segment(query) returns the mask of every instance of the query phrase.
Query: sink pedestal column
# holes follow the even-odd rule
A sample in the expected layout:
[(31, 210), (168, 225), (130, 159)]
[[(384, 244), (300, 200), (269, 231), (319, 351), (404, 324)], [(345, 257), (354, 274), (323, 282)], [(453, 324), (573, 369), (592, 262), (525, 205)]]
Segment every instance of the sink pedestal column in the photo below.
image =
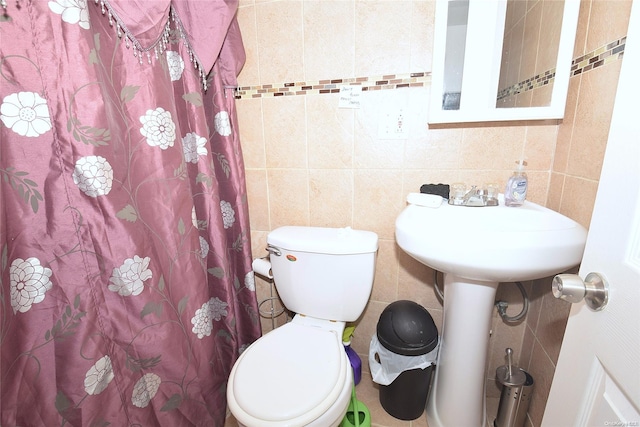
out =
[(492, 314), (498, 283), (464, 279), (451, 274), (445, 274), (443, 320), (440, 347), (434, 380), (427, 407), (427, 419), (430, 427), (485, 427), (485, 373)]

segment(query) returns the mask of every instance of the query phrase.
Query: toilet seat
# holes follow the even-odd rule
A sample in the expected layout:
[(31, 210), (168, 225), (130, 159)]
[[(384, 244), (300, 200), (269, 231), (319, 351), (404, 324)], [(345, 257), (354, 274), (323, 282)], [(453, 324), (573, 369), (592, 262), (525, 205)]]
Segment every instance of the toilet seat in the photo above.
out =
[(228, 403), (232, 413), (242, 425), (278, 426), (303, 426), (309, 424), (329, 410), (343, 392), (346, 383), (350, 383), (349, 363), (336, 330), (298, 324), (294, 321), (278, 328), (259, 339), (240, 355), (231, 373), (228, 385)]

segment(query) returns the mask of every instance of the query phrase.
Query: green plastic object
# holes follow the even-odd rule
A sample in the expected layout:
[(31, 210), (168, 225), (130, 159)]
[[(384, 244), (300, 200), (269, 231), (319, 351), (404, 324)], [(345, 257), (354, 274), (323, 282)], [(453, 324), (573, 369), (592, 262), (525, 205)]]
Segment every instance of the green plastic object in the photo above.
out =
[(353, 335), (355, 328), (355, 326), (346, 326), (344, 330), (342, 339), (343, 343), (350, 343), (352, 335)]
[(339, 427), (371, 427), (371, 418), (370, 413), (366, 405), (357, 399), (355, 389), (355, 385), (352, 389), (352, 397), (346, 413)]

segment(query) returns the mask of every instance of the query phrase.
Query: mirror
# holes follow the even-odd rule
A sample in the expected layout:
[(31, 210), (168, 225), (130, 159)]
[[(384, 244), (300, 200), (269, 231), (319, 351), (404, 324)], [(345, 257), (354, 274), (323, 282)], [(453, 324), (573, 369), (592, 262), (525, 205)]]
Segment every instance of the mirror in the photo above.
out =
[(564, 113), (579, 10), (579, 0), (437, 0), (436, 8), (432, 79), (429, 124), (492, 121), (560, 119)]

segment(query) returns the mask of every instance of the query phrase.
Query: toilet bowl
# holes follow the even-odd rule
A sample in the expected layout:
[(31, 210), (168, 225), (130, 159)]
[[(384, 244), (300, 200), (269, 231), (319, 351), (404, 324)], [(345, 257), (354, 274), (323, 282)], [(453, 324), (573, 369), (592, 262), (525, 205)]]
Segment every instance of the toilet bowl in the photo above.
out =
[(231, 372), (227, 386), (228, 408), (242, 427), (334, 427), (339, 425), (346, 414), (352, 394), (353, 372), (342, 343), (342, 338), (346, 322), (357, 320), (366, 305), (372, 288), (378, 240), (376, 233), (361, 230), (309, 227), (281, 227), (271, 232), (267, 237), (268, 248), (275, 286), (284, 305), (296, 314), (290, 322), (275, 329), (257, 340), (239, 356)]
[(236, 363), (231, 373), (227, 391), (229, 409), (241, 426), (299, 426), (334, 427), (340, 424), (350, 402), (353, 383), (352, 370), (342, 344), (341, 331), (345, 325), (296, 315), (292, 321), (267, 334), (245, 350)]

